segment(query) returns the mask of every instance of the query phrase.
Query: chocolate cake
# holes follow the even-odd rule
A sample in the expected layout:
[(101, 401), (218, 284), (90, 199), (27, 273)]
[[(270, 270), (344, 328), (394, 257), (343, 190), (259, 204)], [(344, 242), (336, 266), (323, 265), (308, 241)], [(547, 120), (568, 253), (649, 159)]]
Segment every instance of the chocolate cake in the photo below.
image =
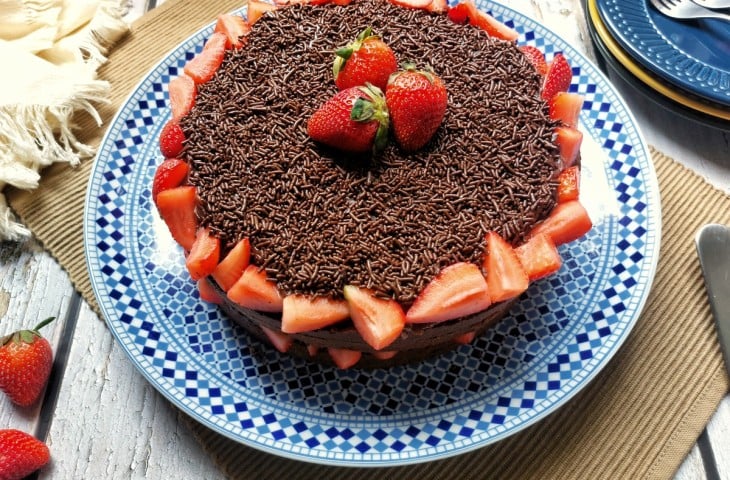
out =
[[(183, 151), (177, 156), (190, 167), (185, 184), (196, 187), (196, 225), (220, 241), (221, 260), (245, 238), (250, 242), (250, 261), (273, 282), (281, 295), (342, 300), (344, 286), (353, 285), (381, 299), (394, 300), (406, 312), (433, 279), (452, 264), (472, 263), (484, 272), (485, 236), (494, 231), (514, 248), (526, 242), (537, 226), (555, 210), (559, 174), (565, 166), (554, 133), (561, 122), (550, 116), (547, 102), (540, 97), (545, 79), (515, 43), (493, 38), (477, 27), (456, 23), (443, 14), (401, 7), (381, 0), (357, 0), (346, 6), (296, 4), (267, 13), (252, 26), (242, 49), (228, 48), (213, 78), (198, 85), (193, 106), (179, 121), (185, 138)], [(332, 79), (332, 53), (368, 26), (389, 44), (399, 60), (413, 60), (430, 66), (448, 87), (448, 105), (443, 122), (429, 144), (416, 152), (404, 152), (393, 140), (378, 155), (351, 154), (320, 145), (308, 137), (306, 123), (316, 109), (337, 91)], [(329, 348), (363, 352), (357, 366), (381, 366), (417, 360), (451, 348), (481, 332), (503, 317), (517, 297), (491, 304), (486, 310), (446, 321), (407, 324), (393, 342), (378, 352), (364, 340), (349, 318), (320, 329), (286, 335), (288, 352), (330, 362)], [(251, 310), (235, 303), (212, 276), (203, 277), (221, 300), (220, 308), (252, 334), (262, 338), (281, 337), (281, 313)]]

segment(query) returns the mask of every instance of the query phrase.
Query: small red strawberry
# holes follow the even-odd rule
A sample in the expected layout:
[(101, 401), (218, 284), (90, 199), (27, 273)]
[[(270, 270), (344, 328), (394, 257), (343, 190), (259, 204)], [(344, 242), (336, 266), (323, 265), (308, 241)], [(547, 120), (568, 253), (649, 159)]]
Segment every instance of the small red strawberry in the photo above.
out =
[(170, 158), (162, 162), (157, 168), (153, 179), (152, 192), (153, 201), (157, 202), (157, 197), (160, 192), (174, 188), (179, 187), (187, 177), (189, 171), (189, 167), (187, 163), (177, 158)]
[(164, 126), (160, 134), (159, 143), (161, 153), (167, 158), (173, 158), (178, 156), (183, 150), (183, 143), (185, 139), (184, 133), (178, 122), (174, 120), (169, 120)]
[(48, 448), (45, 444), (34, 437), (24, 432), (14, 429), (5, 429), (0, 431), (0, 480), (19, 480), (27, 476), (46, 465), (50, 459), (50, 453)]
[(528, 45), (524, 45), (519, 47), (519, 48), (534, 67), (539, 74), (544, 76), (548, 70), (548, 66), (546, 62), (545, 58), (541, 51), (537, 48), (533, 46)]
[(558, 53), (550, 64), (546, 75), (544, 81), (541, 95), (544, 100), (549, 101), (557, 93), (563, 91), (567, 91), (572, 81), (572, 71), (568, 62), (562, 54)]
[(378, 152), (383, 149), (387, 141), (389, 122), (388, 110), (381, 90), (373, 85), (353, 87), (340, 91), (321, 106), (310, 118), (307, 126), (308, 134), (313, 140), (344, 151), (364, 153), (370, 151)]
[(354, 41), (346, 46), (337, 50), (333, 68), (335, 83), (339, 90), (365, 85), (369, 83), (385, 91), (389, 76), (398, 69), (398, 65), (395, 55), (388, 45), (378, 36), (373, 34), (371, 27), (367, 27), (364, 31), (360, 33)]
[(55, 319), (51, 317), (42, 321), (33, 330), (22, 330), (15, 332), (0, 339), (0, 390), (4, 391), (15, 404), (22, 406), (29, 406), (36, 402), (44, 388), (49, 377), (52, 365), (53, 353), (49, 342), (37, 331)]
[(415, 151), (424, 146), (433, 136), (443, 120), (447, 105), (447, 92), (443, 81), (431, 71), (417, 70), (413, 64), (406, 64), (404, 70), (397, 72), (391, 76), (386, 91), (386, 103), (388, 108), (395, 137), (402, 149), (408, 151)]

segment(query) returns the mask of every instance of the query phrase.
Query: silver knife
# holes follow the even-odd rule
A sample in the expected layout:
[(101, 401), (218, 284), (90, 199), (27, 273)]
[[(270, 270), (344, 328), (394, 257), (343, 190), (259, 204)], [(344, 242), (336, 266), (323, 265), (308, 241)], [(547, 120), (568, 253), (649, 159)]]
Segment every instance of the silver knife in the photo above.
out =
[(730, 227), (716, 224), (708, 224), (701, 228), (695, 239), (696, 246), (698, 253), (712, 312), (715, 319), (717, 331), (727, 370), (730, 374)]

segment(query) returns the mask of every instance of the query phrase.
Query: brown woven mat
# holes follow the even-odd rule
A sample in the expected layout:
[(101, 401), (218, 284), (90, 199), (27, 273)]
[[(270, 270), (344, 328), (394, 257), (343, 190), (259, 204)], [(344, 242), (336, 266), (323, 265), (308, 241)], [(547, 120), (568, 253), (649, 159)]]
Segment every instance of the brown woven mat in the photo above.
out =
[[(496, 444), (456, 457), (432, 463), (385, 469), (351, 469), (320, 466), (283, 459), (236, 444), (183, 416), (205, 449), (231, 478), (348, 478), (352, 480), (368, 478), (540, 478), (672, 478), (730, 385), (722, 361), (692, 239), (699, 226), (710, 221), (730, 224), (730, 198), (663, 154), (653, 151), (662, 197), (663, 223), (663, 243), (654, 285), (643, 314), (627, 341), (603, 371), (585, 389), (554, 414), (522, 432)], [(85, 265), (82, 232), (83, 203), (91, 161), (78, 168), (54, 167), (46, 171), (40, 188), (35, 192), (7, 191), (11, 206), (42, 243), (61, 263), (84, 298), (97, 310)], [(239, 7), (243, 0), (216, 0), (212, 1), (172, 0), (137, 21), (130, 36), (112, 52), (109, 63), (102, 68), (101, 76), (112, 83), (113, 96), (110, 103), (100, 109), (106, 125), (136, 83), (160, 58), (194, 31), (215, 18), (216, 14)], [(79, 121), (82, 140), (97, 144), (104, 132), (88, 117)]]

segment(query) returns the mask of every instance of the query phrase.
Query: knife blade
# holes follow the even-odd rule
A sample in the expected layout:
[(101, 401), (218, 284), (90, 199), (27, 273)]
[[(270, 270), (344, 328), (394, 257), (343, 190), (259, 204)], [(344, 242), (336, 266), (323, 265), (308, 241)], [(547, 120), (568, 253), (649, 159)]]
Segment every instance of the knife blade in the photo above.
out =
[(713, 315), (727, 371), (730, 375), (730, 230), (727, 226), (716, 224), (709, 224), (702, 227), (696, 235), (695, 242)]

